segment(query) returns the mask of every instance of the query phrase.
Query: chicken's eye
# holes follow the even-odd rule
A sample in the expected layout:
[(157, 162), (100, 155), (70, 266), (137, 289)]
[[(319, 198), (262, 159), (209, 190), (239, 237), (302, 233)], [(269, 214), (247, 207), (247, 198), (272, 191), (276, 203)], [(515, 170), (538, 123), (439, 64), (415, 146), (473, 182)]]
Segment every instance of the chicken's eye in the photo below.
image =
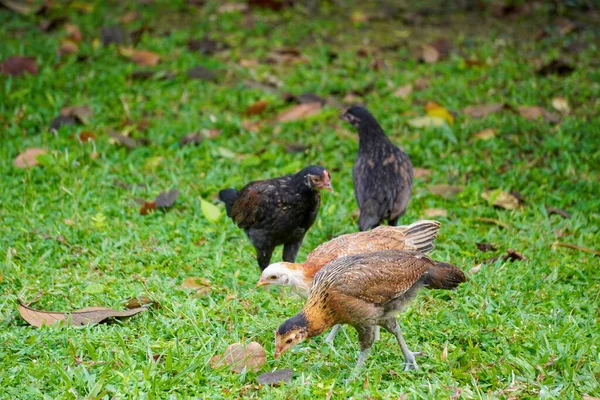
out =
[(268, 278), (271, 280), (273, 280), (277, 279), (277, 276), (276, 275), (272, 275)]
[(292, 339), (291, 338), (287, 340), (286, 339), (286, 344), (291, 344), (292, 343)]

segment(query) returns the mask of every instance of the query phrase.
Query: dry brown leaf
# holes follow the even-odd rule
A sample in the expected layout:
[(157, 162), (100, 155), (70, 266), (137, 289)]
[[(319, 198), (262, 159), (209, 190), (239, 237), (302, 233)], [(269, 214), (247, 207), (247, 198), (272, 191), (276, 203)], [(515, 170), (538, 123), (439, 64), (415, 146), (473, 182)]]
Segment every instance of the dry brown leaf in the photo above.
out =
[(81, 142), (94, 141), (96, 140), (96, 136), (94, 133), (86, 131), (81, 131), (78, 137)]
[(235, 12), (244, 12), (248, 10), (248, 5), (244, 3), (225, 3), (218, 8), (217, 13), (219, 14)]
[(90, 118), (92, 118), (94, 114), (92, 109), (88, 106), (76, 105), (78, 106), (73, 106), (63, 107), (60, 111), (60, 116), (65, 117), (72, 117), (79, 121), (79, 122), (83, 124), (87, 124)]
[(132, 22), (138, 19), (139, 17), (139, 13), (136, 11), (131, 11), (122, 15), (119, 19), (120, 22), (124, 24), (127, 24)]
[(476, 243), (476, 246), (481, 252), (496, 251), (497, 249), (493, 244), (485, 243)]
[(257, 383), (264, 385), (271, 385), (278, 386), (282, 383), (290, 382), (292, 377), (293, 373), (291, 369), (282, 369), (271, 372), (267, 372), (262, 374), (257, 377)]
[(431, 63), (436, 63), (440, 58), (440, 52), (433, 46), (429, 44), (424, 44), (421, 49), (421, 53), (419, 57), (420, 60), (426, 63), (433, 64)]
[(156, 304), (156, 302), (148, 297), (143, 295), (141, 296), (135, 297), (130, 299), (125, 303), (125, 307), (129, 309), (136, 309), (145, 306), (152, 305)]
[(146, 50), (140, 50), (132, 48), (120, 47), (120, 52), (124, 57), (128, 58), (133, 62), (141, 66), (155, 66), (159, 63), (161, 59), (160, 55), (154, 52)]
[(417, 78), (419, 79), (415, 80), (414, 85), (415, 90), (423, 90), (428, 88), (430, 83), (428, 79), (424, 78)]
[(156, 203), (153, 199), (152, 201), (144, 201), (140, 209), (140, 215), (146, 215), (150, 213), (152, 211), (156, 210)]
[(537, 106), (519, 106), (518, 111), (521, 116), (529, 120), (536, 121), (542, 118), (546, 121), (552, 123), (557, 123), (560, 121), (560, 117), (558, 115), (544, 109), (544, 108)]
[(321, 102), (315, 102), (311, 103), (307, 103), (299, 104), (285, 110), (279, 114), (276, 118), (277, 121), (284, 122), (293, 121), (309, 117), (315, 115), (319, 113), (322, 107)]
[(432, 176), (433, 171), (429, 169), (417, 167), (414, 167), (413, 169), (413, 173), (415, 178), (425, 178), (430, 176), (431, 174)]
[(261, 345), (256, 342), (251, 342), (245, 346), (240, 343), (235, 343), (229, 346), (226, 350), (223, 357), (219, 360), (215, 362), (215, 366), (220, 366), (223, 362), (228, 365), (230, 370), (239, 373), (243, 372), (245, 370), (255, 372), (259, 371), (266, 361), (266, 353)]
[(22, 75), (26, 73), (33, 74), (38, 74), (38, 68), (35, 57), (23, 56), (12, 56), (5, 59), (0, 66), (0, 72), (6, 75), (17, 76)]
[(162, 192), (157, 196), (155, 200), (155, 204), (157, 208), (169, 208), (173, 206), (177, 198), (178, 198), (179, 192), (177, 189), (173, 189), (173, 190)]
[(492, 139), (496, 136), (497, 130), (498, 129), (492, 128), (487, 128), (477, 133), (473, 136), (476, 140), (487, 140)]
[(259, 100), (254, 103), (248, 107), (247, 108), (244, 112), (244, 115), (249, 116), (257, 115), (261, 114), (266, 110), (268, 106), (268, 102), (265, 100)]
[(558, 111), (562, 113), (567, 114), (570, 112), (570, 107), (567, 99), (561, 96), (557, 96), (552, 99), (551, 103), (553, 108)]
[(38, 1), (32, 2), (33, 1), (13, 0), (0, 0), (0, 4), (9, 9), (20, 14), (25, 15), (36, 14), (41, 11), (46, 7), (46, 3), (42, 1)]
[(13, 163), (14, 166), (21, 169), (28, 168), (38, 165), (37, 156), (47, 153), (45, 149), (37, 148), (27, 148), (24, 152), (19, 154), (15, 159)]
[(409, 97), (413, 90), (413, 85), (411, 84), (407, 84), (398, 88), (393, 94), (396, 97), (398, 97), (402, 99), (405, 99)]
[(480, 272), (479, 271), (483, 265), (483, 263), (479, 263), (481, 264), (478, 264), (471, 269), (469, 271), (470, 274), (474, 274), (478, 272)]
[(583, 394), (582, 399), (583, 400), (600, 400), (600, 398), (598, 397), (591, 396), (587, 394)]
[(145, 307), (137, 308), (125, 311), (119, 311), (102, 307), (92, 307), (79, 310), (68, 313), (56, 312), (50, 312), (32, 309), (19, 301), (18, 309), (21, 316), (31, 325), (36, 327), (40, 327), (44, 325), (50, 325), (58, 321), (64, 321), (70, 326), (80, 326), (99, 323), (109, 318), (118, 318), (131, 316), (147, 310)]
[(301, 54), (300, 50), (294, 47), (281, 47), (273, 50), (265, 60), (267, 63), (278, 64), (288, 64), (305, 63), (309, 61), (308, 59)]
[(181, 288), (188, 289), (195, 289), (195, 296), (201, 296), (209, 294), (211, 290), (211, 283), (208, 279), (199, 277), (189, 277), (184, 279), (181, 285)]
[(509, 193), (504, 191), (493, 190), (491, 191), (484, 191), (481, 195), (482, 198), (491, 203), (495, 206), (503, 208), (509, 210), (513, 210), (519, 207), (519, 200), (513, 195)]
[(504, 109), (504, 104), (498, 103), (493, 103), (489, 104), (485, 104), (481, 105), (469, 106), (462, 109), (463, 113), (470, 116), (474, 118), (482, 118), (494, 113), (496, 113)]
[(81, 42), (83, 38), (80, 30), (78, 26), (70, 23), (65, 23), (63, 27), (67, 33), (69, 38), (70, 39), (75, 42)]
[(447, 198), (449, 198), (463, 191), (464, 187), (459, 185), (439, 184), (434, 185), (429, 185), (429, 189), (432, 194), (441, 196)]
[(430, 208), (424, 210), (423, 213), (426, 217), (430, 218), (441, 217), (447, 217), (448, 213), (446, 209), (436, 208)]
[(59, 55), (64, 55), (73, 54), (79, 51), (79, 47), (77, 43), (71, 40), (64, 40), (60, 43), (58, 51)]

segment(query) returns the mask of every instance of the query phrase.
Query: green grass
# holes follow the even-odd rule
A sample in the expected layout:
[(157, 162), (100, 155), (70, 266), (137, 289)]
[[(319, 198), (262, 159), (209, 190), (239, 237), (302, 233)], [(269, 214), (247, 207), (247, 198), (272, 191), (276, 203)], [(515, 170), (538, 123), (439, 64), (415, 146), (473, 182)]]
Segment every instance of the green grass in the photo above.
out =
[[(84, 14), (64, 4), (51, 12), (66, 15), (82, 29), (81, 62), (74, 56), (58, 57), (56, 51), (65, 31), (39, 32), (40, 17), (23, 17), (0, 9), (0, 60), (12, 55), (35, 55), (40, 74), (15, 77), (0, 76), (0, 172), (1, 266), (0, 273), (0, 398), (220, 398), (243, 397), (278, 398), (395, 398), (405, 393), (409, 398), (580, 398), (584, 394), (600, 396), (600, 262), (593, 254), (552, 246), (557, 241), (600, 250), (600, 145), (598, 40), (586, 15), (582, 29), (562, 37), (544, 12), (511, 20), (461, 14), (427, 18), (421, 26), (404, 25), (401, 19), (375, 19), (358, 28), (350, 23), (350, 11), (326, 5), (311, 17), (298, 10), (252, 12), (254, 27), (246, 27), (241, 13), (214, 15), (214, 3), (199, 11), (180, 2), (145, 5), (93, 2), (93, 11)], [(469, 270), (481, 260), (514, 248), (529, 260), (485, 265), (454, 293), (422, 292), (400, 321), (411, 349), (424, 351), (418, 372), (402, 373), (403, 358), (391, 335), (384, 333), (368, 360), (364, 378), (347, 382), (359, 350), (352, 328), (336, 339), (334, 352), (319, 337), (273, 361), (275, 327), (300, 309), (301, 302), (278, 290), (255, 290), (258, 271), (253, 250), (243, 233), (224, 217), (214, 225), (202, 215), (200, 198), (216, 202), (218, 189), (291, 172), (314, 162), (330, 168), (336, 194), (324, 193), (320, 216), (305, 240), (299, 259), (323, 241), (357, 229), (351, 171), (357, 147), (356, 133), (338, 118), (340, 110), (329, 105), (316, 117), (284, 124), (265, 124), (256, 134), (242, 129), (243, 110), (258, 99), (269, 100), (268, 120), (287, 107), (277, 95), (243, 85), (244, 81), (276, 79), (287, 92), (342, 96), (373, 84), (363, 98), (396, 144), (402, 145), (416, 166), (433, 170), (431, 177), (417, 179), (404, 224), (423, 217), (425, 208), (448, 209), (433, 256)], [(550, 107), (552, 97), (566, 96), (573, 110), (557, 125), (526, 120), (510, 110), (476, 120), (459, 113), (453, 127), (417, 129), (406, 126), (407, 120), (424, 114), (423, 105), (430, 99), (452, 110), (487, 102)], [(32, 307), (49, 310), (73, 310), (91, 306), (122, 308), (125, 299), (144, 294), (160, 302), (160, 307), (125, 320), (80, 328), (28, 326), (17, 313), (16, 299), (33, 300)], [(137, 6), (140, 16), (128, 29), (146, 24), (156, 29), (143, 35), (137, 47), (161, 53), (163, 60), (154, 70), (176, 72), (174, 79), (133, 81), (128, 76), (138, 67), (118, 54), (117, 48), (94, 44), (101, 26), (118, 23), (118, 17)], [(267, 363), (259, 373), (275, 368), (293, 368), (293, 381), (281, 387), (258, 387), (255, 373), (239, 374), (209, 367), (209, 359), (233, 342), (259, 341), (267, 352)], [(149, 145), (130, 150), (114, 145), (105, 133), (127, 121), (148, 120)], [(310, 63), (288, 66), (264, 64), (251, 68), (239, 67), (240, 59), (262, 59), (278, 46), (298, 46)], [(450, 37), (455, 48), (448, 59), (433, 65), (416, 63), (413, 51), (420, 43), (441, 36)], [(54, 135), (47, 128), (62, 106), (88, 104), (95, 114), (86, 126), (63, 127)], [(141, 216), (134, 197), (149, 199), (173, 187), (182, 192), (172, 210)], [(480, 197), (485, 189), (519, 190), (526, 202), (513, 212), (493, 207)], [(186, 40), (207, 34), (232, 45), (230, 49), (211, 57), (187, 51)], [(13, 159), (27, 147), (45, 147), (50, 151), (41, 166), (25, 170), (13, 168)], [(567, 77), (535, 75), (536, 65), (562, 55), (577, 68)], [(357, 48), (399, 43), (399, 48), (381, 53), (389, 69), (374, 72), (369, 59), (355, 56)], [(179, 287), (184, 277), (200, 276), (211, 280), (211, 295), (197, 298)], [(178, 147), (180, 136), (203, 129), (221, 129), (221, 135), (196, 146)], [(431, 85), (402, 101), (392, 95), (396, 87), (426, 77)], [(216, 70), (220, 78), (216, 83), (186, 79), (185, 71), (198, 64)], [(428, 184), (464, 184), (465, 190), (449, 200), (430, 194)], [(499, 129), (495, 139), (476, 142), (472, 135), (490, 126)], [(96, 143), (81, 143), (72, 137), (84, 130), (96, 133)], [(546, 213), (545, 205), (571, 211), (570, 220)], [(494, 242), (497, 253), (479, 253), (475, 242)], [(306, 153), (285, 153), (287, 143), (305, 143)], [(535, 31), (545, 26), (552, 32), (548, 38), (534, 42)], [(465, 67), (464, 58), (486, 61), (485, 67)], [(257, 157), (228, 159), (224, 150)], [(584, 49), (569, 53), (568, 45), (583, 42)], [(483, 222), (479, 218), (494, 218), (509, 228)], [(114, 185), (115, 180), (132, 184), (131, 190)], [(328, 51), (338, 52), (338, 59), (329, 62)], [(102, 283), (101, 293), (85, 288)]]

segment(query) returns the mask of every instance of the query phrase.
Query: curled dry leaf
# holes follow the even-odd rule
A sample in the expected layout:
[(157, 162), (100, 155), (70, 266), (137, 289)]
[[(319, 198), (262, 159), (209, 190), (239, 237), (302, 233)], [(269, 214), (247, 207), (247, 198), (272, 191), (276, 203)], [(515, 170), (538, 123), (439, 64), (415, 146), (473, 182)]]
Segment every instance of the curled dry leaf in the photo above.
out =
[(155, 210), (156, 210), (156, 203), (154, 200), (150, 201), (143, 201), (142, 199), (143, 202), (140, 209), (140, 215), (146, 215)]
[(0, 72), (6, 75), (15, 76), (26, 74), (24, 73), (34, 74), (34, 75), (38, 73), (38, 67), (36, 62), (35, 57), (23, 56), (12, 56), (5, 59), (0, 66)]
[(482, 118), (494, 113), (497, 113), (505, 108), (504, 104), (498, 103), (492, 103), (490, 104), (486, 104), (480, 105), (470, 106), (463, 108), (462, 112), (465, 114), (470, 116), (474, 118)]
[(96, 140), (96, 136), (93, 132), (83, 131), (81, 131), (78, 137), (81, 142), (94, 141)]
[(495, 251), (498, 249), (493, 244), (485, 243), (476, 243), (476, 247), (482, 252)]
[(64, 55), (73, 54), (79, 51), (79, 47), (77, 43), (71, 40), (64, 40), (60, 43), (58, 51), (59, 55)]
[(440, 105), (434, 102), (428, 101), (425, 106), (425, 110), (428, 116), (433, 117), (441, 118), (449, 124), (452, 125), (454, 121), (454, 116), (447, 109)]
[(507, 192), (499, 190), (493, 190), (491, 191), (484, 191), (480, 196), (487, 201), (492, 205), (503, 208), (509, 210), (513, 210), (519, 207), (519, 200), (513, 195)]
[(246, 109), (243, 114), (247, 116), (259, 115), (263, 113), (267, 108), (269, 103), (265, 100), (259, 100), (254, 103), (248, 107)]
[(492, 139), (496, 136), (497, 130), (498, 129), (492, 128), (487, 128), (477, 133), (473, 136), (476, 140), (488, 140)]
[(44, 325), (50, 325), (58, 321), (64, 321), (70, 326), (80, 326), (99, 323), (109, 318), (119, 318), (132, 316), (139, 313), (148, 310), (144, 307), (136, 308), (125, 311), (119, 311), (102, 307), (92, 307), (79, 310), (68, 313), (58, 312), (51, 312), (33, 309), (20, 302), (18, 308), (21, 316), (31, 325), (36, 327), (40, 327)]
[(556, 123), (560, 122), (560, 117), (556, 114), (546, 110), (544, 108), (537, 106), (519, 106), (518, 111), (521, 116), (526, 119), (536, 121), (542, 118), (546, 121), (552, 123)]
[(125, 307), (129, 309), (136, 309), (141, 307), (148, 306), (156, 304), (156, 302), (148, 297), (143, 295), (141, 296), (135, 297), (130, 299), (125, 303)]
[(14, 166), (21, 169), (29, 168), (35, 166), (39, 164), (37, 158), (40, 155), (47, 153), (45, 149), (37, 148), (28, 148), (23, 152), (18, 155), (13, 162)]
[(432, 194), (441, 196), (447, 198), (449, 198), (463, 191), (464, 187), (459, 185), (439, 184), (434, 185), (430, 185), (428, 188)]
[(422, 45), (421, 50), (419, 56), (419, 60), (426, 63), (435, 63), (449, 55), (450, 51), (451, 44), (446, 38), (441, 38), (431, 43)]
[(64, 117), (73, 117), (78, 121), (83, 124), (87, 124), (90, 118), (92, 118), (94, 114), (92, 109), (88, 106), (76, 105), (78, 106), (73, 106), (63, 107), (60, 111), (60, 115)]
[(447, 217), (448, 213), (446, 209), (436, 208), (428, 208), (430, 209), (425, 209), (423, 213), (426, 217), (430, 218), (441, 217)]
[(562, 113), (567, 114), (570, 112), (570, 107), (567, 99), (561, 96), (557, 96), (552, 99), (551, 103), (553, 108), (558, 111)]
[(193, 289), (195, 292), (195, 296), (198, 297), (206, 295), (211, 292), (211, 283), (208, 279), (199, 277), (189, 277), (184, 279), (181, 285), (181, 288), (186, 289)]
[(424, 178), (428, 177), (432, 175), (433, 171), (429, 169), (417, 167), (414, 167), (413, 170), (414, 177), (419, 178)]
[(81, 42), (83, 38), (82, 34), (78, 26), (70, 23), (67, 23), (63, 25), (63, 27), (68, 35), (69, 39), (75, 42)]
[(251, 342), (245, 346), (240, 343), (234, 343), (227, 348), (223, 356), (219, 358), (213, 357), (215, 361), (211, 362), (211, 366), (214, 365), (213, 368), (222, 366), (224, 364), (228, 365), (230, 370), (239, 373), (243, 372), (244, 370), (248, 371), (257, 372), (266, 361), (266, 354), (262, 346), (256, 342)]
[(179, 192), (177, 189), (173, 189), (173, 190), (162, 192), (157, 196), (155, 200), (156, 206), (158, 208), (169, 208), (173, 206), (179, 194)]
[(293, 373), (291, 369), (282, 369), (271, 372), (267, 372), (262, 374), (257, 377), (257, 383), (264, 385), (273, 385), (277, 386), (281, 384), (281, 383), (285, 383), (290, 382), (292, 377)]
[(413, 90), (413, 85), (411, 84), (408, 84), (401, 86), (394, 91), (393, 95), (402, 99), (405, 99), (409, 97)]
[(279, 114), (276, 118), (277, 121), (284, 122), (288, 122), (310, 117), (319, 113), (322, 107), (321, 102), (313, 102), (311, 103), (305, 103), (294, 106), (285, 110)]
[(129, 59), (133, 62), (141, 66), (155, 66), (159, 63), (161, 59), (160, 55), (154, 52), (146, 50), (140, 50), (132, 48), (126, 47), (120, 47), (119, 50), (121, 55)]

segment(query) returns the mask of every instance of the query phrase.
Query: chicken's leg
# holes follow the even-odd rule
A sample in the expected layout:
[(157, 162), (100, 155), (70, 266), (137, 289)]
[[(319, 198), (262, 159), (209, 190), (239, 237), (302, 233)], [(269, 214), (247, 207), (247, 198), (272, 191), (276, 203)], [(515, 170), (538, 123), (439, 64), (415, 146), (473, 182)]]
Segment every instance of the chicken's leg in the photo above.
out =
[(405, 360), (405, 371), (419, 369), (415, 359), (415, 355), (419, 355), (422, 353), (417, 353), (410, 351), (404, 339), (399, 326), (395, 318), (393, 318), (386, 321), (383, 326), (389, 331), (395, 335), (400, 346), (402, 350)]
[(333, 342), (338, 332), (341, 327), (342, 326), (338, 324), (333, 327), (328, 335), (325, 340), (326, 343), (330, 343)]
[(369, 354), (375, 338), (375, 326), (362, 326), (360, 327), (354, 327), (357, 331), (361, 350), (355, 369), (357, 370), (363, 367), (367, 358)]
[(302, 243), (302, 239), (300, 241), (292, 243), (288, 243), (284, 244), (283, 255), (283, 261), (288, 262), (295, 263), (296, 258), (297, 254), (298, 253)]

